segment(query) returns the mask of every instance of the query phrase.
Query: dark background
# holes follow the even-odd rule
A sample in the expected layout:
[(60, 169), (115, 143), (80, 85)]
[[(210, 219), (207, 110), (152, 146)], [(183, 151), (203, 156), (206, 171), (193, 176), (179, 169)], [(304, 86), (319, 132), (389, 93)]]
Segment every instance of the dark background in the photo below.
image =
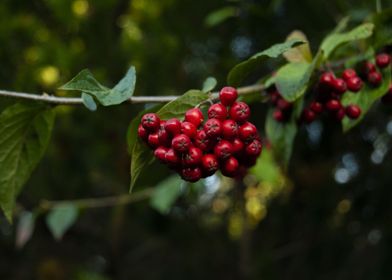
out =
[[(238, 209), (242, 203), (236, 191), (226, 191), (218, 198), (230, 203), (222, 212), (213, 207), (217, 203), (215, 197), (200, 205), (200, 193), (185, 193), (167, 215), (162, 215), (145, 202), (124, 206), (84, 210), (76, 223), (60, 242), (56, 242), (48, 230), (42, 217), (38, 219), (33, 237), (22, 249), (15, 249), (15, 228), (9, 225), (4, 218), (0, 218), (0, 279), (389, 279), (392, 272), (391, 167), (389, 147), (392, 135), (391, 108), (377, 104), (362, 124), (345, 136), (335, 124), (318, 122), (301, 129), (296, 141), (287, 179), (282, 190), (266, 203), (266, 215), (249, 224)], [(215, 76), (222, 87), (230, 67), (256, 52), (282, 41), (293, 29), (300, 29), (307, 35), (314, 53), (322, 39), (343, 16), (352, 15), (352, 22), (360, 22), (376, 9), (375, 1), (351, 1), (277, 0), (273, 1), (117, 0), (30, 0), (1, 0), (0, 7), (0, 88), (35, 93), (47, 92), (61, 94), (55, 90), (84, 68), (89, 68), (104, 85), (112, 86), (120, 79), (130, 65), (135, 65), (138, 73), (136, 95), (157, 95), (180, 94), (191, 88), (200, 88), (206, 76)], [(129, 184), (129, 159), (126, 142), (126, 133), (130, 120), (144, 107), (127, 105), (98, 109), (94, 114), (82, 107), (59, 107), (53, 138), (46, 155), (19, 197), (18, 203), (27, 210), (37, 206), (41, 199), (55, 200), (85, 198), (127, 193)], [(209, 13), (225, 7), (235, 7), (236, 15), (213, 26), (206, 26), (205, 21)], [(153, 186), (167, 174), (165, 167), (154, 168), (155, 179), (142, 178), (134, 191)], [(267, 105), (253, 104), (253, 120), (261, 130)], [(265, 74), (277, 68), (278, 62), (265, 64)], [(12, 101), (2, 99), (0, 103), (3, 107)], [(382, 1), (385, 7), (392, 4)]]

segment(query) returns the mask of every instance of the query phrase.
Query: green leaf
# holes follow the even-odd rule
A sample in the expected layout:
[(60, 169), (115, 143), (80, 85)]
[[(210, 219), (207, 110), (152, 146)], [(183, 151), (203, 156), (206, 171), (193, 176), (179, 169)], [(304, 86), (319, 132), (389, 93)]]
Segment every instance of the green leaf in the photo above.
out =
[(217, 84), (217, 80), (213, 77), (209, 77), (204, 81), (202, 91), (206, 93), (210, 92), (215, 88)]
[(371, 17), (371, 21), (375, 24), (374, 35), (372, 38), (372, 45), (374, 49), (378, 49), (390, 44), (392, 44), (392, 29), (390, 28), (392, 21), (392, 8), (384, 8), (381, 13), (376, 13)]
[(178, 118), (183, 119), (185, 112), (190, 109), (193, 108), (209, 98), (208, 94), (204, 93), (203, 91), (197, 90), (188, 90), (185, 94), (168, 103), (164, 106), (157, 112), (158, 116), (162, 119)]
[[(165, 120), (172, 118), (183, 118), (186, 111), (198, 105), (202, 102), (208, 100), (208, 95), (200, 90), (190, 90), (181, 96), (163, 106), (157, 113), (160, 118)], [(151, 151), (140, 139), (134, 140), (136, 136), (132, 136), (131, 133), (129, 141), (129, 145), (133, 145), (131, 156), (131, 166), (130, 171), (131, 175), (130, 192), (131, 192), (135, 184), (138, 177), (145, 167), (152, 163), (154, 159)], [(135, 122), (133, 126), (134, 130), (134, 127), (139, 124)]]
[(5, 109), (0, 116), (0, 206), (4, 212), (8, 220), (12, 221), (12, 213), (14, 206), (16, 197), (43, 156), (49, 142), (54, 122), (55, 116), (54, 111), (44, 106), (36, 104), (15, 104)]
[(85, 107), (91, 111), (95, 111), (97, 110), (97, 106), (92, 96), (84, 92), (83, 91), (81, 98), (82, 96), (82, 100)]
[(307, 73), (309, 69), (310, 64), (306, 63), (288, 63), (279, 69), (276, 74), (276, 81), (275, 79), (276, 86), (281, 95), (288, 101), (293, 102), (303, 95), (307, 88), (307, 83), (309, 79), (304, 80), (304, 78), (307, 78)]
[(158, 184), (150, 201), (150, 205), (161, 213), (163, 214), (167, 214), (171, 208), (173, 204), (181, 194), (182, 186), (182, 181), (180, 177), (176, 175), (172, 175)]
[(344, 118), (342, 124), (343, 131), (346, 132), (361, 122), (364, 117), (374, 103), (384, 95), (387, 93), (389, 86), (391, 82), (391, 73), (390, 68), (382, 70), (383, 82), (379, 87), (375, 88), (365, 85), (361, 91), (357, 93), (347, 92), (344, 94), (341, 100), (342, 105), (346, 106), (354, 104), (359, 106), (362, 113), (358, 119), (352, 120), (347, 117)]
[(128, 71), (122, 80), (112, 89), (110, 89), (102, 85), (95, 79), (93, 75), (90, 71), (86, 69), (82, 71), (70, 81), (61, 87), (59, 88), (62, 90), (67, 90), (80, 91), (91, 95), (97, 98), (98, 101), (104, 106), (117, 105), (129, 99), (133, 95), (135, 87), (136, 81), (136, 72), (134, 67), (132, 66)]
[(61, 240), (63, 236), (66, 232), (75, 222), (78, 216), (79, 212), (78, 208), (74, 204), (68, 203), (60, 206), (56, 207), (49, 212), (46, 218), (46, 223), (54, 238), (58, 240)]
[(138, 138), (135, 144), (134, 145), (131, 155), (131, 164), (130, 169), (131, 177), (130, 188), (129, 192), (132, 192), (134, 186), (137, 180), (144, 168), (151, 164), (154, 159), (153, 154), (150, 148), (147, 147), (145, 143), (144, 143)]
[(242, 81), (253, 71), (258, 68), (262, 64), (265, 59), (270, 58), (276, 58), (290, 49), (305, 43), (302, 40), (296, 39), (282, 43), (276, 44), (265, 50), (254, 55), (249, 59), (238, 64), (230, 71), (227, 79), (229, 84), (233, 86), (239, 86)]
[(255, 176), (257, 180), (264, 183), (268, 183), (274, 186), (278, 185), (283, 177), (281, 169), (275, 160), (270, 149), (264, 149), (261, 155), (258, 159), (255, 166), (249, 169), (249, 173)]
[(36, 217), (33, 213), (28, 211), (25, 211), (20, 214), (16, 229), (16, 235), (15, 244), (17, 248), (22, 248), (30, 239), (34, 231), (35, 225), (35, 221)]
[(288, 163), (291, 156), (294, 140), (297, 132), (297, 127), (296, 122), (294, 117), (289, 121), (285, 123), (277, 122), (273, 117), (273, 109), (270, 109), (267, 116), (265, 127), (267, 138), (270, 142), (274, 153), (275, 158), (280, 162), (286, 167)]
[(209, 27), (212, 27), (217, 25), (221, 23), (231, 17), (234, 17), (236, 14), (236, 9), (233, 7), (225, 7), (220, 9), (219, 9), (208, 14), (206, 18), (205, 19), (205, 25)]
[(298, 30), (295, 30), (289, 34), (286, 40), (287, 41), (294, 40), (292, 39), (297, 39), (301, 40), (305, 43), (297, 47), (291, 49), (285, 52), (283, 55), (289, 63), (290, 62), (305, 62), (310, 63), (312, 60), (312, 54), (310, 49), (309, 42), (306, 36), (302, 31)]
[(326, 37), (322, 43), (320, 48), (324, 53), (324, 59), (328, 59), (329, 57), (336, 48), (345, 43), (367, 38), (371, 36), (374, 28), (374, 24), (370, 23), (366, 23), (359, 26), (348, 32), (342, 33), (334, 33)]

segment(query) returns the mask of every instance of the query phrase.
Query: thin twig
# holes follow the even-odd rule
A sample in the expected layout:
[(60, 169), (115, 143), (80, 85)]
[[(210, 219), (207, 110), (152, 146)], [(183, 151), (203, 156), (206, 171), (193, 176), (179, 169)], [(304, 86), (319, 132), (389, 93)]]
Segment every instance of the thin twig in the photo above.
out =
[[(83, 101), (82, 98), (64, 97), (59, 97), (51, 95), (45, 94), (40, 95), (28, 93), (19, 92), (4, 90), (0, 90), (0, 97), (5, 97), (23, 99), (46, 102), (48, 103), (62, 105), (82, 105)], [(179, 97), (180, 96), (133, 96), (129, 98), (128, 102), (133, 104), (140, 103), (164, 103), (169, 102)], [(265, 86), (258, 84), (254, 85), (238, 88), (238, 94), (243, 95), (263, 90)], [(212, 96), (216, 98), (218, 96), (218, 92), (213, 92)]]
[(98, 208), (129, 204), (142, 201), (151, 197), (156, 189), (153, 188), (148, 188), (141, 191), (136, 192), (132, 194), (125, 194), (116, 196), (112, 196), (99, 198), (93, 198), (70, 200), (66, 200), (54, 201), (44, 200), (39, 204), (38, 208), (43, 211), (47, 211), (54, 208), (58, 208), (67, 205), (71, 204), (81, 209), (84, 208)]

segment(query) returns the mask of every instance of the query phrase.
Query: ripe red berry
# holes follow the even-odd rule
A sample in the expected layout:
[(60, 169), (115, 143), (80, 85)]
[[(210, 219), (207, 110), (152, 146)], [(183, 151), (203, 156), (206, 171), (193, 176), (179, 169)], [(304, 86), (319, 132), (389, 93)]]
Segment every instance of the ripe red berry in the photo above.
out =
[(336, 121), (340, 121), (344, 118), (345, 114), (345, 110), (342, 108), (341, 108), (333, 113), (335, 114), (333, 115)]
[(376, 71), (376, 67), (375, 66), (372, 62), (368, 61), (364, 62), (364, 63), (362, 67), (362, 70), (364, 74), (368, 74), (372, 72)]
[(345, 108), (345, 112), (348, 117), (352, 119), (356, 119), (360, 116), (361, 112), (361, 110), (359, 106), (354, 105), (350, 105)]
[(316, 114), (311, 110), (307, 108), (305, 108), (302, 113), (302, 119), (305, 123), (309, 124), (313, 122), (315, 120), (316, 116)]
[(238, 172), (239, 168), (239, 164), (237, 159), (234, 157), (230, 157), (222, 164), (221, 168), (221, 172), (224, 176), (231, 177), (235, 177)]
[(347, 87), (349, 91), (356, 92), (360, 91), (363, 85), (362, 79), (356, 76), (354, 77), (350, 77), (352, 78), (347, 79), (346, 84), (347, 82)]
[(343, 79), (337, 78), (332, 81), (332, 87), (335, 92), (339, 94), (342, 94), (346, 92), (347, 88), (346, 82)]
[(211, 119), (216, 118), (214, 119), (224, 120), (227, 118), (227, 114), (228, 114), (226, 107), (222, 104), (221, 103), (217, 103), (210, 106), (208, 110), (208, 118)]
[(289, 102), (282, 98), (281, 98), (277, 101), (277, 105), (276, 106), (283, 111), (286, 111), (291, 109), (293, 105), (293, 104)]
[(168, 165), (169, 163), (169, 166), (176, 166), (180, 164), (180, 158), (177, 153), (173, 148), (169, 148), (166, 153), (165, 156), (165, 160)]
[(320, 85), (328, 87), (331, 87), (332, 85), (332, 83), (335, 79), (335, 77), (333, 73), (331, 72), (324, 72), (320, 77), (319, 81)]
[(375, 71), (368, 74), (367, 79), (370, 84), (375, 87), (379, 86), (382, 82), (382, 76), (379, 72)]
[(234, 103), (238, 96), (237, 90), (235, 88), (231, 87), (226, 87), (222, 88), (219, 94), (219, 98), (222, 104), (226, 106), (230, 106)]
[(314, 101), (310, 104), (310, 108), (314, 113), (318, 114), (322, 113), (323, 109), (323, 105), (320, 102)]
[(199, 148), (192, 146), (191, 146), (188, 151), (188, 152), (184, 154), (183, 158), (183, 162), (184, 166), (194, 166), (198, 165), (201, 161), (203, 154), (203, 152)]
[(148, 139), (148, 143), (150, 147), (154, 149), (158, 147), (160, 144), (159, 140), (158, 133), (152, 133), (154, 134), (149, 134)]
[(189, 137), (187, 135), (183, 134), (178, 134), (180, 135), (175, 136), (172, 141), (172, 148), (176, 151), (182, 153), (187, 152), (189, 149), (191, 145), (191, 141)]
[(345, 69), (342, 74), (342, 78), (347, 82), (350, 78), (357, 77), (357, 74), (355, 70), (350, 68), (346, 69)]
[(193, 123), (185, 121), (181, 123), (181, 133), (186, 135), (191, 138), (194, 138), (196, 136), (197, 130), (196, 126)]
[(202, 157), (201, 164), (203, 172), (206, 176), (210, 176), (216, 172), (219, 168), (219, 164), (217, 159), (215, 155), (213, 154), (207, 154)]
[(245, 151), (246, 155), (251, 156), (259, 156), (261, 152), (262, 148), (262, 146), (261, 141), (257, 140), (254, 140), (248, 144), (245, 148)]
[(340, 101), (335, 99), (333, 99), (329, 100), (326, 104), (326, 106), (327, 110), (332, 111), (337, 111), (342, 107)]
[(243, 142), (239, 138), (235, 138), (232, 142), (232, 151), (234, 155), (239, 154), (242, 152), (245, 146)]
[(237, 136), (239, 128), (237, 123), (234, 121), (230, 119), (226, 119), (228, 120), (223, 121), (222, 126), (222, 133), (224, 138), (230, 140), (228, 139), (232, 139)]
[(168, 147), (171, 145), (171, 137), (164, 127), (164, 124), (161, 124), (161, 126), (158, 131), (158, 137), (160, 145)]
[(202, 176), (202, 172), (200, 168), (198, 167), (189, 167), (191, 168), (186, 168), (182, 169), (181, 173), (181, 177), (185, 180), (190, 182), (194, 182), (198, 181), (201, 177)]
[(249, 122), (247, 122), (240, 126), (239, 131), (239, 138), (243, 141), (248, 142), (252, 141), (258, 137), (258, 134), (256, 126)]
[(147, 130), (151, 132), (153, 132), (157, 131), (160, 125), (160, 120), (157, 114), (153, 113), (148, 113), (142, 116), (141, 122), (142, 126)]
[(163, 163), (167, 160), (166, 159), (165, 157), (168, 150), (168, 148), (161, 146), (157, 148), (154, 151), (154, 155), (157, 159)]
[(185, 121), (189, 122), (193, 124), (197, 127), (201, 126), (200, 125), (204, 120), (203, 114), (199, 108), (192, 108), (194, 109), (189, 109), (185, 114)]
[(222, 140), (218, 142), (214, 149), (214, 153), (219, 160), (223, 160), (226, 159), (232, 155), (232, 149), (233, 151), (232, 145), (229, 141), (225, 140)]
[(147, 130), (141, 125), (143, 124), (139, 124), (137, 132), (139, 137), (143, 140), (146, 141), (148, 140), (148, 136), (149, 134)]
[(379, 68), (384, 68), (390, 65), (391, 61), (391, 56), (385, 53), (381, 53), (376, 56), (376, 63)]
[(216, 138), (222, 135), (222, 124), (220, 120), (212, 118), (206, 121), (203, 128), (206, 133), (208, 137), (212, 138)]
[(277, 109), (278, 110), (274, 110), (273, 114), (273, 118), (278, 122), (282, 122), (285, 121), (285, 116), (283, 112), (281, 110)]
[(271, 92), (270, 93), (270, 100), (273, 105), (277, 105), (277, 103), (281, 98), (281, 94), (280, 96), (279, 92), (275, 91)]
[(177, 118), (173, 118), (166, 121), (164, 126), (166, 131), (171, 135), (173, 136), (177, 135), (181, 133), (181, 123)]
[(203, 151), (208, 151), (212, 149), (213, 142), (211, 138), (208, 137), (205, 131), (206, 130), (200, 129), (202, 130), (198, 130), (195, 138), (194, 141), (195, 146), (199, 148)]
[(250, 109), (248, 105), (246, 103), (242, 102), (235, 102), (230, 109), (229, 114), (231, 119), (232, 119), (239, 123), (243, 123), (243, 122), (247, 121), (250, 115)]

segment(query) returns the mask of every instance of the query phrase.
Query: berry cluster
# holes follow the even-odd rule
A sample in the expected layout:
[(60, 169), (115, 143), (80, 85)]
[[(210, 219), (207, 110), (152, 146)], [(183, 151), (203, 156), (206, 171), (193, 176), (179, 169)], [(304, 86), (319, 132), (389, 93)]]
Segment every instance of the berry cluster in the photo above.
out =
[(201, 178), (213, 175), (219, 169), (224, 176), (234, 177), (247, 167), (254, 165), (262, 149), (262, 144), (256, 127), (249, 121), (250, 109), (247, 103), (236, 101), (238, 94), (236, 89), (231, 87), (224, 87), (219, 94), (220, 103), (212, 104), (208, 110), (208, 118), (204, 123), (204, 116), (199, 108), (190, 109), (185, 114), (184, 122), (174, 118), (162, 121), (156, 113), (149, 113), (144, 115), (138, 128), (138, 136), (154, 150), (154, 154), (157, 159), (179, 173), (185, 181), (196, 182)]
[[(344, 107), (340, 101), (343, 95), (347, 92), (357, 93), (361, 90), (365, 82), (372, 87), (377, 87), (381, 85), (382, 81), (382, 75), (379, 70), (390, 66), (391, 62), (391, 58), (389, 54), (381, 53), (376, 56), (375, 60), (375, 64), (369, 61), (367, 61), (360, 65), (359, 69), (355, 70), (350, 68), (345, 70), (341, 73), (340, 77), (336, 77), (333, 72), (326, 72), (322, 73), (316, 85), (313, 90), (314, 93), (307, 107), (303, 109), (300, 121), (307, 123), (313, 122), (322, 112), (326, 112), (329, 116), (340, 122), (346, 116), (351, 119), (357, 119), (361, 114), (361, 109), (359, 106), (352, 104)], [(277, 122), (285, 122), (289, 120), (292, 112), (293, 104), (283, 99), (283, 98), (274, 86), (269, 89), (270, 99), (275, 109), (273, 116)], [(387, 103), (392, 103), (392, 86), (387, 94), (383, 97), (383, 101)]]

